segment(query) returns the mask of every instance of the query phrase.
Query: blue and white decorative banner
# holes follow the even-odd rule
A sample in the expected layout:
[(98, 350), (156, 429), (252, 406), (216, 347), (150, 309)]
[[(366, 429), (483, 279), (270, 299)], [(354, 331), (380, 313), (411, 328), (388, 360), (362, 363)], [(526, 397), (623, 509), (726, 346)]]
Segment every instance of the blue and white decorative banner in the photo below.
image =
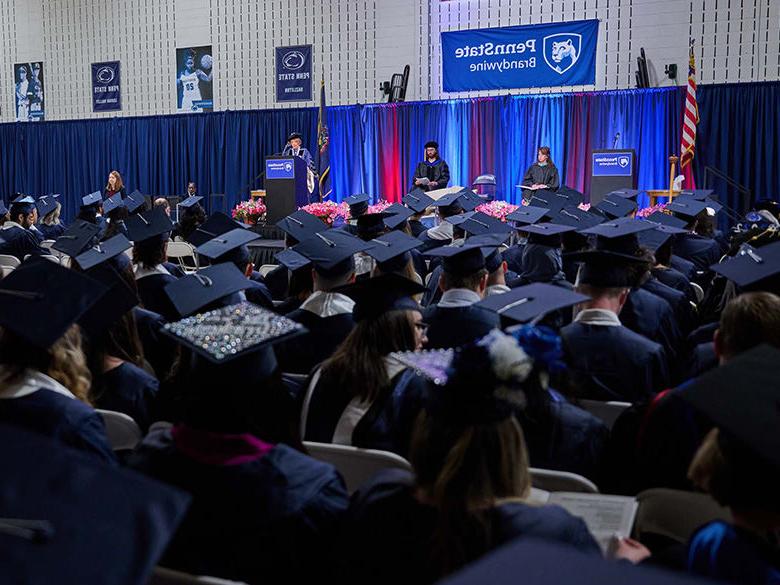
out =
[(448, 32), (441, 33), (442, 47), (443, 88), (445, 92), (581, 85), (594, 84), (597, 42), (598, 38), (598, 20), (581, 21)]
[(119, 60), (110, 62), (94, 63), (91, 66), (93, 112), (118, 111), (122, 109), (121, 95), (120, 64)]
[(312, 45), (301, 45), (303, 46), (276, 47), (276, 102), (291, 101), (308, 101), (312, 99)]

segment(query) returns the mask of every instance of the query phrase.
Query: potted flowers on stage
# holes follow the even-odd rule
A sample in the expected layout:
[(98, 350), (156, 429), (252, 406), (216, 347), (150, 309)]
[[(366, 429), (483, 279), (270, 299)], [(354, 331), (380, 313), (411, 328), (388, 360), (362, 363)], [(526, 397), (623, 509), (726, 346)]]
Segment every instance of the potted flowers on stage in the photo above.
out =
[(237, 220), (252, 226), (256, 225), (264, 218), (266, 211), (266, 206), (261, 199), (255, 199), (253, 200), (240, 202), (232, 211), (232, 217)]
[(329, 226), (343, 222), (349, 214), (349, 209), (347, 205), (343, 203), (339, 204), (333, 201), (324, 201), (309, 204), (301, 207), (300, 209), (319, 218)]

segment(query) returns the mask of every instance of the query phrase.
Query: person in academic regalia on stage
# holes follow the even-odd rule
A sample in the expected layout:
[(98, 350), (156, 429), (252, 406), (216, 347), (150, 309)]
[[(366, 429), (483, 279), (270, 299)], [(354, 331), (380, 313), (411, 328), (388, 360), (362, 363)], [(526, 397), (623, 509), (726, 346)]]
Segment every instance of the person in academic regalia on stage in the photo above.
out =
[(439, 144), (435, 141), (430, 141), (425, 144), (425, 155), (424, 160), (418, 163), (413, 176), (412, 189), (420, 188), (426, 191), (436, 190), (446, 188), (450, 179), (450, 171), (446, 162), (439, 155)]
[(127, 196), (127, 192), (120, 174), (117, 170), (112, 170), (108, 176), (107, 183), (103, 191), (103, 198), (109, 198), (118, 193), (123, 199)]
[(527, 170), (524, 176), (521, 184), (529, 189), (523, 189), (523, 194), (524, 198), (529, 199), (534, 194), (538, 194), (546, 192), (552, 193), (558, 190), (560, 186), (560, 182), (558, 170), (550, 156), (550, 147), (546, 146), (540, 146), (537, 152), (537, 161), (532, 164)]
[(60, 222), (61, 204), (56, 200), (59, 195), (46, 195), (40, 197), (36, 203), (39, 219), (36, 228), (43, 240), (55, 240), (63, 234), (65, 230), (65, 226)]
[(21, 263), (27, 255), (43, 255), (44, 251), (40, 246), (40, 239), (31, 229), (37, 220), (37, 209), (33, 197), (21, 195), (14, 199), (10, 208), (10, 218), (4, 222), (0, 230), (0, 254), (15, 256)]
[(31, 258), (0, 281), (0, 422), (47, 436), (86, 455), (114, 464), (115, 458), (106, 436), (102, 419), (89, 403), (88, 393), (90, 377), (82, 347), (82, 335), (76, 321), (108, 291), (97, 282), (42, 258)]
[(177, 239), (188, 241), (192, 233), (204, 224), (207, 220), (207, 215), (205, 209), (199, 204), (203, 197), (195, 195), (187, 197), (179, 203), (179, 220), (175, 224), (172, 232), (171, 239)]
[[(233, 580), (258, 583), (333, 581), (329, 568), (337, 552), (334, 546), (341, 518), (349, 502), (343, 480), (334, 467), (305, 455), (297, 425), (297, 408), (282, 382), (271, 345), (297, 331), (295, 323), (248, 302), (201, 314), (197, 322), (187, 320), (173, 325), (169, 333), (182, 343), (182, 356), (177, 375), (182, 392), (182, 413), (172, 428), (155, 430), (145, 438), (128, 461), (131, 468), (191, 493), (193, 499), (190, 509), (159, 564), (197, 575), (214, 575)], [(225, 357), (218, 347), (205, 342), (209, 334), (232, 339), (241, 349), (234, 355)], [(198, 297), (208, 291), (193, 281), (192, 296), (197, 305), (209, 299)], [(245, 334), (236, 337), (239, 326)]]
[(302, 429), (306, 441), (329, 442), (390, 451), (407, 456), (412, 426), (421, 406), (425, 383), (415, 373), (393, 357), (393, 352), (412, 351), (421, 347), (425, 340), (425, 330), (420, 307), (412, 297), (424, 289), (419, 284), (394, 274), (385, 274), (335, 290), (354, 299), (353, 315), (356, 325), (334, 354), (313, 373), (308, 385), (302, 413)]

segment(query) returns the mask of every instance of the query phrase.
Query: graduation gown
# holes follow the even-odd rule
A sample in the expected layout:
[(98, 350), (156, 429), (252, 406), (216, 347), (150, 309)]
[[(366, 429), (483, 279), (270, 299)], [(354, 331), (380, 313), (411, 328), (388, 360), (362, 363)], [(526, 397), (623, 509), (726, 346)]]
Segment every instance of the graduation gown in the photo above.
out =
[[(412, 474), (399, 470), (383, 470), (360, 488), (353, 496), (344, 525), (343, 534), (341, 582), (360, 584), (427, 584), (439, 581), (441, 576), (431, 560), (431, 540), (436, 529), (437, 513), (433, 507), (420, 503), (414, 496), (414, 484)], [(492, 508), (489, 512), (490, 529), (488, 551), (480, 540), (463, 534), (467, 562), (473, 560), (517, 538), (539, 539), (575, 548), (586, 554), (601, 555), (598, 546), (582, 520), (573, 516), (559, 506), (539, 506), (518, 502), (510, 502)]]
[(27, 254), (39, 255), (45, 252), (39, 245), (39, 240), (33, 232), (12, 221), (7, 221), (0, 229), (0, 239), (5, 241), (0, 242), (0, 254), (11, 255), (22, 261)]
[(155, 372), (158, 379), (164, 379), (172, 365), (178, 350), (176, 342), (160, 333), (166, 322), (161, 315), (137, 306), (133, 309), (133, 313), (146, 360)]
[(136, 283), (138, 290), (139, 297), (144, 308), (160, 315), (167, 321), (171, 322), (180, 319), (178, 312), (165, 291), (166, 285), (178, 279), (165, 269), (160, 270), (161, 266), (157, 268), (157, 272), (151, 273), (138, 277), (138, 267), (136, 267)]
[(283, 265), (279, 265), (264, 276), (264, 282), (271, 294), (273, 300), (282, 301), (286, 299), (288, 295), (289, 283), (289, 270)]
[(159, 388), (159, 384), (157, 379), (131, 363), (124, 363), (119, 366), (102, 374), (96, 382), (101, 386), (102, 392), (95, 401), (96, 408), (124, 413), (131, 417), (145, 433), (154, 420), (153, 416), (154, 402)]
[(283, 444), (269, 445), (250, 435), (224, 435), (184, 428), (185, 433), (176, 428), (150, 433), (129, 460), (130, 467), (189, 492), (193, 499), (186, 516), (160, 562), (164, 566), (196, 574), (218, 575), (223, 578), (254, 583), (282, 583), (327, 582), (333, 554), (332, 545), (340, 519), (349, 504), (343, 480), (332, 465), (317, 461)]
[(696, 267), (691, 261), (676, 255), (672, 255), (671, 260), (671, 268), (675, 269), (685, 276), (690, 281), (692, 281), (696, 275)]
[(411, 232), (412, 237), (419, 237), (420, 234), (424, 232), (428, 229), (420, 220), (414, 219), (410, 219), (408, 222)]
[(670, 305), (663, 299), (646, 290), (641, 288), (631, 290), (627, 300), (620, 314), (620, 320), (624, 326), (652, 341), (659, 343), (663, 347), (670, 365), (677, 359), (682, 343), (683, 337), (674, 313)]
[(694, 233), (676, 234), (674, 242), (674, 251), (676, 255), (693, 263), (696, 269), (700, 271), (708, 272), (710, 266), (719, 262), (721, 254), (720, 247), (717, 241)]
[(695, 327), (695, 316), (693, 308), (685, 294), (664, 284), (658, 279), (651, 277), (641, 287), (666, 301), (672, 309), (677, 320), (681, 334), (685, 336)]
[(653, 276), (667, 286), (684, 293), (689, 301), (697, 303), (697, 300), (689, 279), (681, 272), (673, 268), (654, 268), (652, 271)]
[[(413, 179), (421, 178), (426, 178), (437, 183), (435, 186), (421, 185), (418, 187), (426, 191), (441, 189), (446, 188), (450, 179), (450, 172), (447, 163), (442, 158), (438, 158), (431, 164), (427, 159), (419, 162), (415, 169)], [(412, 180), (411, 189), (418, 188)]]
[(426, 347), (430, 349), (458, 347), (472, 342), (488, 334), (492, 329), (500, 327), (500, 319), (497, 314), (472, 305), (457, 307), (441, 307), (437, 305), (431, 305), (424, 310), (423, 321), (429, 325), (427, 333), (428, 343)]
[(44, 240), (55, 240), (59, 237), (63, 235), (65, 231), (65, 226), (61, 224), (51, 225), (42, 224), (38, 224), (36, 227), (41, 234)]
[[(548, 163), (544, 166), (539, 165), (536, 161), (527, 169), (522, 181), (522, 185), (530, 187), (535, 184), (543, 184), (548, 186), (544, 191), (554, 192), (558, 190), (560, 186), (559, 174), (557, 167)], [(541, 191), (536, 192), (528, 190), (523, 190), (524, 195), (527, 199), (532, 195)]]
[(506, 250), (502, 252), (503, 259), (507, 262), (508, 269), (516, 273), (520, 274), (523, 269), (522, 260), (525, 244), (514, 244)]

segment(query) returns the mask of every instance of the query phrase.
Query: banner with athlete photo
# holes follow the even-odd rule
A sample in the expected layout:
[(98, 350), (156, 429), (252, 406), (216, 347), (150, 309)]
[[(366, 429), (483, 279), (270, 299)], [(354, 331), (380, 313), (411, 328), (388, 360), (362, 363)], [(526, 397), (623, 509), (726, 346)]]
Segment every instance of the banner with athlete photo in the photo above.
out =
[(301, 45), (303, 46), (276, 47), (276, 102), (291, 101), (308, 101), (312, 99), (312, 45)]
[(213, 90), (212, 77), (213, 69), (212, 46), (198, 46), (176, 49), (176, 70), (177, 112), (213, 112)]
[(42, 62), (16, 63), (13, 68), (14, 72), (15, 104), (15, 121), (41, 121), (45, 119), (44, 96), (44, 79)]
[(91, 64), (92, 90), (93, 112), (118, 111), (122, 109), (121, 97), (120, 74), (120, 61), (113, 61), (111, 62), (95, 63)]

